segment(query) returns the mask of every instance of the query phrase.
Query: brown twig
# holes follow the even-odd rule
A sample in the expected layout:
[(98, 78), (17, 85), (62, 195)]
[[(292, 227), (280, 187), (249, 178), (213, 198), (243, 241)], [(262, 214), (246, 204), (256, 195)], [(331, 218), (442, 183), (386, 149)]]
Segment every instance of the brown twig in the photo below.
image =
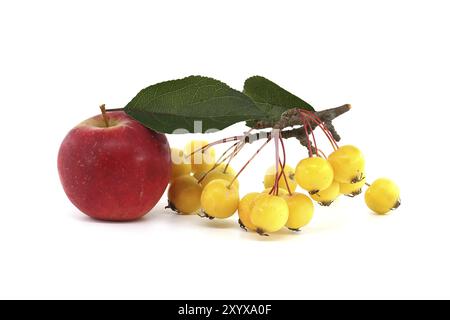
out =
[[(306, 136), (303, 124), (302, 117), (298, 117), (298, 109), (292, 109), (284, 113), (281, 119), (277, 123), (279, 128), (283, 128), (301, 125), (301, 127), (292, 129), (283, 130), (282, 135), (284, 139), (295, 138), (299, 140), (301, 144), (307, 146), (307, 144), (309, 137)], [(339, 107), (315, 112), (316, 116), (325, 123), (336, 141), (340, 141), (340, 137), (332, 124), (332, 120), (350, 110), (351, 106), (347, 104)], [(261, 131), (250, 135), (244, 138), (246, 143), (251, 143), (258, 140), (263, 139), (271, 138), (271, 133), (268, 132)], [(261, 122), (254, 127), (257, 129), (261, 129), (260, 125), (264, 127), (269, 123), (263, 123)], [(310, 123), (310, 131), (315, 129), (317, 127), (317, 123)], [(272, 126), (276, 126), (273, 122)]]
[[(302, 119), (298, 115), (299, 109), (290, 109), (283, 113), (280, 120), (274, 121), (258, 121), (254, 126), (255, 129), (275, 128), (284, 129), (284, 128), (299, 125), (303, 125)], [(330, 122), (334, 119), (343, 114), (351, 109), (351, 104), (346, 104), (339, 107), (324, 110), (313, 113), (324, 122)]]
[(335, 141), (339, 142), (341, 139), (340, 135), (337, 132), (332, 122), (332, 121), (328, 120), (330, 121), (324, 121), (325, 125), (328, 129)]

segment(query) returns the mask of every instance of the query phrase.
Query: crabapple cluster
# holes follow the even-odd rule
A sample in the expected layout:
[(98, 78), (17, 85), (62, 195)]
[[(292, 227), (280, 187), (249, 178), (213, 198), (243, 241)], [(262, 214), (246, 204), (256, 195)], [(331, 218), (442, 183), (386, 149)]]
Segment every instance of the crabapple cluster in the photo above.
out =
[(216, 165), (215, 152), (214, 147), (208, 147), (208, 142), (193, 140), (188, 143), (183, 150), (172, 148), (172, 178), (168, 192), (168, 207), (180, 214), (198, 214), (211, 219), (216, 218), (227, 218), (233, 215), (237, 210), (239, 202), (239, 183), (235, 176), (235, 171), (229, 166), (223, 163)]
[(303, 159), (297, 165), (295, 173), (295, 177), (300, 187), (307, 191), (313, 200), (324, 206), (329, 206), (338, 198), (340, 194), (355, 196), (360, 193), (365, 181), (365, 161), (363, 156), (359, 149), (354, 146), (348, 145), (337, 148), (326, 158), (316, 156)]
[[(285, 163), (286, 158), (283, 140), (279, 137), (283, 153), (283, 161), (277, 156), (277, 164), (271, 166), (266, 170), (261, 191), (247, 193), (240, 199), (238, 177), (253, 158), (253, 156), (238, 173), (229, 164), (245, 142), (238, 141), (221, 156), (217, 160), (213, 144), (205, 141), (190, 141), (183, 150), (172, 148), (172, 178), (168, 193), (169, 207), (180, 214), (194, 214), (211, 219), (223, 219), (231, 217), (237, 212), (239, 224), (243, 229), (265, 235), (276, 232), (284, 228), (294, 231), (299, 231), (310, 223), (314, 214), (314, 202), (322, 206), (329, 206), (341, 195), (354, 197), (362, 193), (363, 187), (368, 186), (365, 196), (365, 201), (368, 207), (377, 214), (386, 214), (400, 206), (400, 194), (398, 186), (393, 182), (384, 178), (377, 180), (370, 185), (366, 182), (364, 156), (356, 146), (348, 145), (339, 147), (335, 141), (333, 145), (334, 150), (327, 158), (322, 151), (313, 153), (311, 148), (308, 157), (299, 161), (295, 169)], [(269, 139), (254, 156), (266, 145)], [(303, 189), (303, 193), (296, 190)]]
[(300, 161), (296, 169), (296, 177), (298, 184), (310, 193), (311, 197), (321, 205), (328, 206), (341, 194), (354, 197), (362, 193), (362, 189), (366, 184), (368, 187), (365, 196), (365, 201), (368, 207), (376, 214), (386, 214), (400, 206), (400, 192), (398, 186), (392, 181), (386, 178), (378, 179), (371, 185), (366, 182), (365, 171), (365, 160), (363, 154), (357, 147), (350, 145), (339, 147), (329, 155), (327, 159), (311, 157)]
[(365, 185), (369, 186), (365, 195), (365, 200), (368, 207), (377, 214), (386, 214), (395, 209), (400, 205), (400, 194), (398, 186), (390, 180), (385, 178), (378, 179), (371, 186), (366, 182), (365, 171), (365, 160), (363, 154), (356, 146), (349, 145), (336, 148), (327, 158), (314, 157), (310, 157), (300, 161), (296, 169), (296, 177), (298, 184), (308, 192), (313, 200), (324, 206), (328, 206), (336, 200), (340, 194), (346, 195), (350, 197), (354, 197), (362, 193), (362, 189)]

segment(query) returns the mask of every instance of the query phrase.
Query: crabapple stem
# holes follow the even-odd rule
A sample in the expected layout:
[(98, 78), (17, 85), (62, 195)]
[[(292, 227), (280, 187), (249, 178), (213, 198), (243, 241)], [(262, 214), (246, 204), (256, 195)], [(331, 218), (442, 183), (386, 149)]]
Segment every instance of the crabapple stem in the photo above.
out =
[(275, 166), (276, 170), (274, 186), (275, 194), (279, 193), (278, 192), (278, 180), (279, 176), (278, 174), (279, 170), (278, 168), (280, 160), (279, 153), (279, 146), (280, 130), (278, 129), (273, 129), (272, 134), (273, 137), (274, 135), (275, 143)]
[[(318, 149), (316, 140), (314, 132), (314, 129), (313, 131), (311, 127), (309, 128), (312, 130), (310, 130), (312, 138), (313, 138), (314, 147), (316, 156), (320, 156), (318, 154)], [(310, 126), (309, 123), (308, 125)]]
[(237, 154), (239, 147), (240, 142), (237, 142), (232, 145), (232, 146), (228, 148), (226, 152), (229, 152), (232, 148), (233, 150), (230, 155), (229, 155), (221, 161), (223, 164), (226, 160), (226, 164), (223, 171), (225, 174), (227, 170), (231, 161), (236, 154)]
[(196, 149), (192, 151), (189, 155), (185, 155), (186, 158), (188, 158), (194, 154), (201, 151), (202, 152), (204, 152), (210, 148), (216, 145), (226, 143), (228, 142), (239, 141), (245, 136), (241, 135), (243, 136), (238, 136), (230, 137), (222, 139), (209, 143), (206, 145), (202, 147)]
[(318, 151), (324, 159), (327, 159), (327, 157), (324, 152), (320, 149), (317, 149), (317, 153)]
[(245, 138), (254, 130), (251, 128), (250, 130), (246, 131), (242, 137), (238, 142), (234, 144), (235, 147), (233, 152), (229, 158), (226, 165), (225, 164), (224, 172), (226, 172), (226, 171), (230, 165), (230, 164), (234, 157), (236, 157), (239, 152), (241, 151), (245, 144)]
[[(283, 155), (283, 164), (280, 159), (279, 162), (280, 167), (281, 165), (281, 171), (280, 175), (275, 177), (276, 181), (278, 181), (278, 185), (281, 178), (281, 176), (283, 176), (289, 195), (292, 195), (288, 181), (285, 173), (286, 159), (286, 153), (284, 144), (282, 136), (280, 134), (279, 138), (282, 149)], [(270, 191), (269, 194), (272, 194), (275, 186), (275, 184)], [(277, 187), (276, 194), (277, 196), (278, 194), (278, 189)]]
[(330, 142), (334, 150), (338, 148), (337, 144), (332, 135), (326, 127), (322, 122), (322, 120), (316, 117), (313, 113), (305, 111), (299, 111), (307, 117), (307, 119), (305, 118), (306, 123), (304, 124), (309, 126), (311, 133), (315, 128), (313, 128), (309, 120), (312, 120), (316, 128), (317, 126), (324, 132), (324, 133)]
[(232, 146), (234, 146), (234, 149), (232, 153), (229, 157), (225, 166), (223, 171), (225, 174), (227, 170), (230, 165), (230, 164), (233, 159), (241, 149), (241, 142), (237, 143), (236, 143)]
[(238, 143), (237, 143), (233, 152), (228, 159), (226, 164), (224, 168), (224, 173), (225, 173), (230, 165), (231, 162), (243, 148), (245, 144), (246, 143), (240, 142)]
[[(320, 128), (325, 134), (329, 140), (331, 144), (335, 150), (339, 147), (332, 134), (324, 122), (314, 114), (315, 113), (305, 111), (304, 113), (311, 119), (312, 119), (315, 124), (320, 127)], [(311, 131), (313, 130), (310, 123), (309, 124)]]
[(280, 142), (282, 149), (283, 155), (283, 159), (282, 172), (283, 176), (289, 195), (292, 195), (288, 181), (285, 173), (286, 159), (286, 152), (282, 136), (281, 137), (281, 133), (280, 136)]
[(207, 171), (198, 181), (198, 183), (201, 183), (209, 173), (216, 169), (218, 166), (228, 159), (231, 155), (227, 155), (228, 152), (239, 143), (237, 141), (236, 143), (229, 147), (219, 158), (215, 163), (212, 168)]
[(100, 105), (100, 108), (104, 122), (105, 122), (105, 125), (108, 129), (109, 125), (109, 121), (106, 111), (105, 104), (101, 104), (103, 105)]
[(292, 195), (292, 190), (291, 192), (289, 184), (284, 170), (283, 168), (282, 175), (284, 180), (287, 188), (287, 190), (290, 196)]
[[(205, 173), (203, 175), (198, 181), (198, 183), (201, 183), (209, 173), (216, 169), (220, 165), (226, 162), (227, 162), (223, 171), (223, 173), (226, 173), (228, 168), (231, 161), (242, 149), (245, 144), (240, 141), (239, 142), (235, 142), (234, 144), (227, 148), (228, 149), (224, 152), (222, 154), (219, 158), (215, 163), (211, 169), (210, 169)], [(228, 154), (231, 150), (233, 151), (229, 154)]]
[(312, 153), (311, 144), (309, 139), (308, 126), (308, 121), (305, 117), (303, 113), (300, 112), (301, 121), (302, 121), (306, 139), (307, 139), (307, 145), (308, 149), (309, 157), (312, 157)]
[(266, 145), (270, 142), (271, 138), (268, 138), (264, 143), (252, 156), (244, 165), (235, 176), (229, 184), (230, 188), (234, 182), (244, 170), (248, 165), (259, 153)]

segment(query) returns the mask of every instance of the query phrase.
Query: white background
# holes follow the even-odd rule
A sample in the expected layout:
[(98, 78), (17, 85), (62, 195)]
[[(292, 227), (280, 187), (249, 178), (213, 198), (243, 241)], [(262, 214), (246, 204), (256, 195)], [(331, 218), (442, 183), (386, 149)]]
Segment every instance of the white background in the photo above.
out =
[[(0, 298), (268, 298), (450, 298), (450, 282), (448, 186), (448, 136), (450, 53), (448, 34), (450, 26), (448, 1), (71, 1), (19, 1), (0, 2), (0, 137), (1, 141), (0, 212)], [(96, 222), (79, 213), (66, 198), (59, 183), (56, 167), (56, 157), (60, 142), (71, 128), (82, 120), (96, 114), (100, 103), (122, 108), (141, 88), (157, 82), (186, 76), (191, 74), (208, 75), (219, 79), (240, 90), (246, 77), (257, 74), (268, 77), (321, 109), (351, 103), (355, 108), (334, 122), (345, 143), (358, 145), (366, 155), (369, 181), (383, 175), (394, 179), (401, 187), (403, 204), (399, 210), (386, 217), (373, 216), (365, 206), (362, 198), (343, 198), (330, 208), (317, 208), (313, 222), (300, 234), (281, 233), (268, 238), (244, 233), (237, 227), (235, 218), (225, 221), (206, 221), (195, 216), (178, 217), (163, 210), (165, 199), (145, 218), (138, 222), (125, 224)], [(241, 193), (260, 190), (264, 171), (273, 161), (273, 145), (241, 177)], [(289, 163), (293, 166), (307, 153), (294, 141), (288, 141)], [(208, 139), (241, 133), (244, 126), (236, 126)], [(168, 137), (173, 146), (182, 146), (191, 136)], [(250, 146), (234, 166), (238, 167), (256, 146)]]

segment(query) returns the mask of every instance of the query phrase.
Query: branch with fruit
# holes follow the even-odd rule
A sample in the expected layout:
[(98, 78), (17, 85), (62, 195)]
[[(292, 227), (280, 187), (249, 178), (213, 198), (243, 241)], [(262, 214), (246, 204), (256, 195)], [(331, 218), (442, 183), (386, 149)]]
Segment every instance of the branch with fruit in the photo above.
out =
[[(191, 76), (186, 78), (159, 83), (141, 90), (124, 108), (108, 109), (101, 105), (101, 114), (85, 121), (70, 131), (62, 143), (58, 157), (58, 170), (64, 190), (71, 201), (81, 211), (95, 219), (121, 221), (138, 219), (150, 211), (160, 199), (168, 185), (169, 208), (180, 214), (196, 214), (211, 219), (232, 217), (237, 210), (241, 227), (264, 236), (285, 227), (297, 232), (313, 218), (314, 206), (312, 199), (321, 205), (330, 206), (340, 194), (354, 197), (361, 193), (364, 186), (368, 186), (365, 196), (366, 203), (375, 213), (386, 214), (400, 206), (399, 188), (389, 179), (378, 179), (371, 186), (366, 182), (364, 157), (359, 149), (351, 145), (339, 146), (340, 137), (333, 124), (334, 119), (350, 110), (349, 104), (318, 112), (308, 103), (269, 80), (258, 76), (247, 79), (242, 93), (217, 80), (199, 76)], [(240, 197), (238, 179), (252, 161), (271, 141), (275, 146), (274, 164), (267, 170), (264, 179), (265, 190)], [(213, 141), (190, 141), (183, 150), (169, 147), (165, 134), (207, 133), (224, 129), (238, 122), (245, 122), (249, 129), (241, 135)], [(295, 138), (308, 150), (308, 156), (299, 162), (295, 169), (287, 165), (284, 139)], [(260, 147), (237, 172), (230, 165), (246, 145), (260, 140), (264, 141)], [(328, 156), (318, 144), (316, 128), (328, 139), (333, 152)], [(216, 158), (215, 145), (230, 144), (223, 154)], [(305, 190), (306, 194), (295, 192), (298, 186)]]

